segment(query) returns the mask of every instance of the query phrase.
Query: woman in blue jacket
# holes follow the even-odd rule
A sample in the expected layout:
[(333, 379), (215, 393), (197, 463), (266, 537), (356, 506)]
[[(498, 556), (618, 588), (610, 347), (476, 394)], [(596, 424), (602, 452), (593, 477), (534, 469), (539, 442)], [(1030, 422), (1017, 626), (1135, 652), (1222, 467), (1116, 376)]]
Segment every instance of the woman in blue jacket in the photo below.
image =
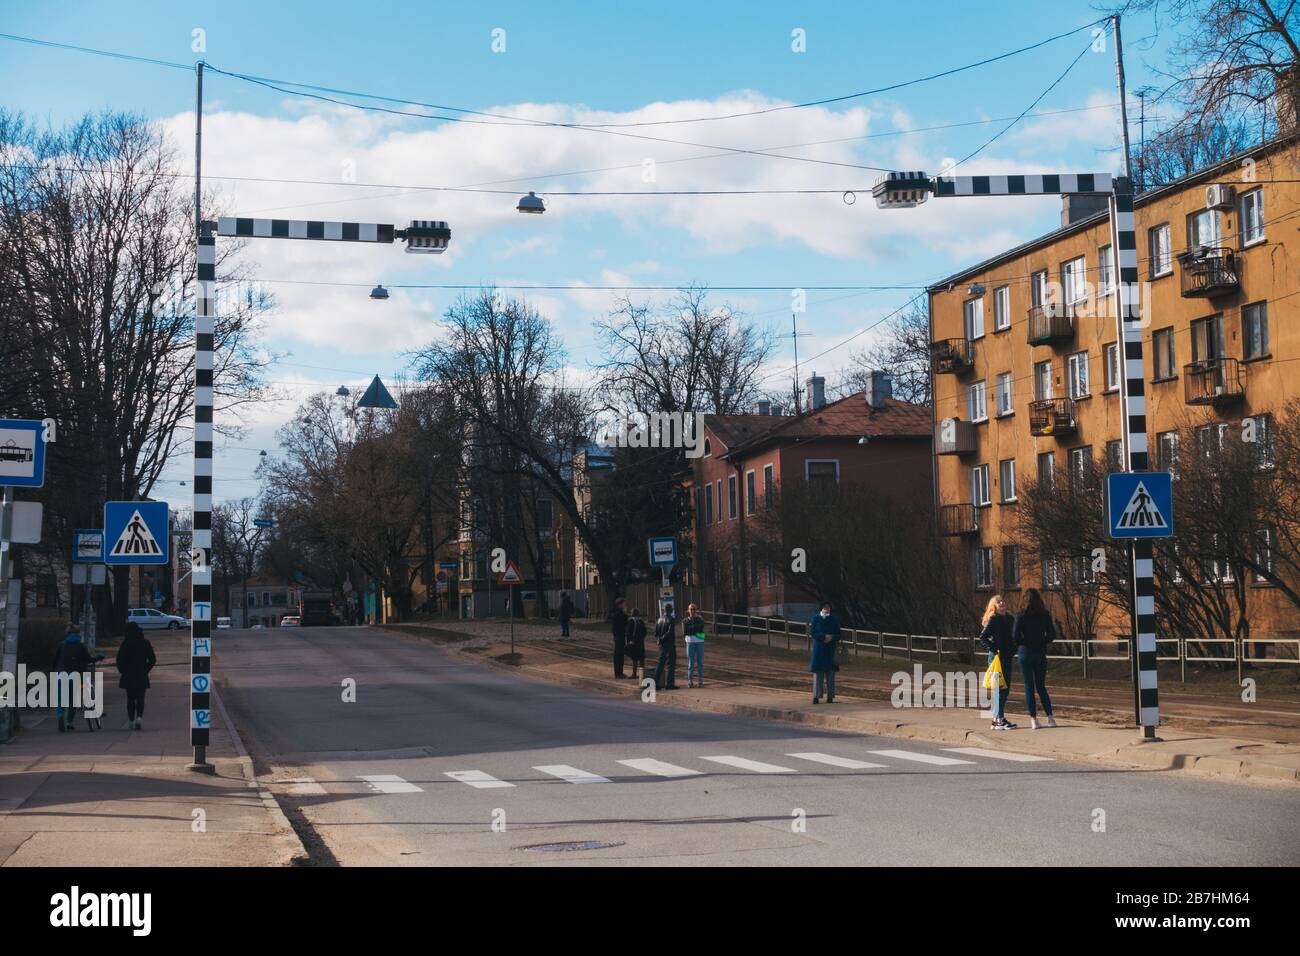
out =
[(828, 704), (834, 702), (834, 674), (837, 669), (836, 658), (838, 644), (841, 635), (840, 626), (828, 603), (823, 603), (818, 614), (812, 618), (809, 627), (809, 633), (812, 652), (810, 666), (810, 672), (814, 674), (814, 687), (813, 704), (819, 704), (824, 684)]
[(1046, 654), (1049, 646), (1056, 636), (1053, 622), (1037, 589), (1031, 588), (1026, 592), (1023, 610), (1016, 617), (1013, 630), (1013, 635), (1017, 648), (1017, 655), (1025, 686), (1025, 698), (1031, 721), (1031, 729), (1040, 729), (1035, 702), (1035, 691), (1042, 702), (1047, 726), (1056, 727), (1051, 701), (1045, 686), (1045, 678), (1047, 663)]
[(1012, 670), (1011, 660), (1017, 656), (1017, 646), (1013, 637), (1014, 619), (1007, 609), (1002, 595), (995, 595), (988, 603), (981, 620), (982, 625), (979, 640), (988, 655), (987, 661), (990, 666), (995, 656), (999, 656), (1006, 686), (995, 694), (992, 701), (993, 730), (1017, 729), (1017, 725), (1006, 719), (1006, 704), (1010, 694)]

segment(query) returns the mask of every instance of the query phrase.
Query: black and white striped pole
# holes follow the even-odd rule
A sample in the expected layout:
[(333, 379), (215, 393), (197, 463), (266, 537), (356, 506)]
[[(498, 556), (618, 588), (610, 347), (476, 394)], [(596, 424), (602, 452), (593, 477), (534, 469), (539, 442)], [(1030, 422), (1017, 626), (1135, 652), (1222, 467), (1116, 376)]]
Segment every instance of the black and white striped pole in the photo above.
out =
[[(1117, 341), (1123, 342), (1125, 364), (1121, 390), (1125, 470), (1147, 471), (1148, 455), (1141, 303), (1131, 180), (1105, 173), (931, 177), (919, 172), (887, 172), (874, 186), (873, 195), (879, 208), (912, 208), (925, 202), (931, 194), (938, 197), (1086, 194), (1107, 196), (1112, 245), (1118, 270), (1113, 296), (1117, 327)], [(1153, 739), (1159, 723), (1155, 607), (1153, 575), (1153, 546), (1149, 539), (1130, 540), (1131, 656), (1134, 662), (1135, 722), (1143, 728), (1143, 737)]]
[(203, 219), (201, 206), (202, 104), (203, 63), (197, 64), (195, 188), (197, 279), (195, 326), (195, 404), (193, 522), (191, 550), (191, 709), (190, 735), (194, 756), (190, 769), (210, 773), (214, 769), (206, 760), (212, 715), (212, 579), (211, 574), (214, 413), (214, 342), (216, 315), (216, 237), (275, 238), (390, 244), (402, 239), (407, 253), (439, 254), (447, 250), (451, 232), (445, 221), (413, 220), (403, 229), (390, 224), (228, 217), (213, 221)]

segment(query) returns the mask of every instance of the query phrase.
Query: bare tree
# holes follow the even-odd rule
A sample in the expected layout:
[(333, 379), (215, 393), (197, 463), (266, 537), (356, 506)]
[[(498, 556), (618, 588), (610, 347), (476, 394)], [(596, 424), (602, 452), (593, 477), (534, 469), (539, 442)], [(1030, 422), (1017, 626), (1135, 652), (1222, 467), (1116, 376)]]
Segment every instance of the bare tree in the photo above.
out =
[(883, 370), (891, 376), (893, 396), (905, 402), (929, 406), (932, 401), (930, 326), (927, 306), (918, 303), (886, 322), (874, 343), (850, 355), (851, 365), (840, 373), (836, 391), (843, 396), (863, 391), (868, 387), (870, 370)]

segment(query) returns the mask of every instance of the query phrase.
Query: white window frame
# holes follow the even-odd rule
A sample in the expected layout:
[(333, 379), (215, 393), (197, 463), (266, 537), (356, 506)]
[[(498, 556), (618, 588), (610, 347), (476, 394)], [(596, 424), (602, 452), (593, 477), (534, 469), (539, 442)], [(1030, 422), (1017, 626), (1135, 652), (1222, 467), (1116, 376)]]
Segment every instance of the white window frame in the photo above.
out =
[(1243, 249), (1266, 241), (1266, 222), (1264, 216), (1264, 200), (1262, 187), (1243, 193), (1239, 201), (1239, 223)]
[[(1255, 542), (1254, 562), (1268, 567), (1276, 575), (1276, 531), (1271, 527), (1265, 527), (1256, 530), (1254, 536)], [(1266, 577), (1257, 571), (1252, 574), (1253, 582), (1257, 585), (1269, 585), (1270, 583)]]
[(967, 299), (963, 304), (963, 322), (966, 339), (970, 341), (975, 341), (984, 337), (985, 333), (984, 316), (984, 302), (983, 295), (975, 298)]
[(1090, 390), (1089, 367), (1089, 353), (1085, 350), (1069, 354), (1067, 358), (1067, 393), (1070, 398), (1075, 400), (1087, 397), (1091, 394)]
[[(1154, 330), (1152, 334), (1153, 358), (1153, 380), (1162, 381), (1177, 377), (1177, 368), (1176, 347), (1173, 326), (1161, 329)], [(1162, 357), (1167, 359), (1168, 368), (1161, 374), (1161, 361)], [(1167, 348), (1162, 351), (1160, 346), (1162, 339), (1168, 343)]]
[(1177, 429), (1156, 433), (1157, 467), (1163, 468), (1176, 478), (1179, 470), (1180, 437)]
[(967, 408), (969, 420), (973, 423), (983, 422), (987, 421), (987, 406), (986, 383), (983, 379), (967, 386)]
[[(1036, 460), (1037, 468), (1037, 478), (1039, 489), (1043, 488), (1045, 484), (1048, 489), (1056, 489), (1055, 453), (1051, 451), (1038, 453)], [(1044, 470), (1042, 466), (1045, 460), (1050, 462), (1050, 466), (1047, 471), (1045, 480), (1044, 476)]]
[(840, 482), (840, 477), (841, 473), (840, 466), (840, 461), (837, 459), (805, 459), (805, 481), (810, 480), (809, 469), (810, 465), (816, 463), (820, 464), (825, 463), (833, 463), (835, 466), (835, 479), (837, 487)]
[(1103, 345), (1104, 387), (1104, 393), (1114, 393), (1120, 391), (1122, 371), (1120, 357), (1120, 346), (1119, 341)]
[[(1267, 357), (1270, 353), (1269, 344), (1267, 300), (1261, 300), (1241, 307), (1243, 359), (1247, 360)], [(1252, 341), (1258, 338), (1258, 349), (1253, 348)]]
[(1015, 464), (1015, 458), (999, 460), (999, 490), (1001, 503), (1013, 503), (1017, 501), (1016, 491)]
[(758, 509), (757, 498), (757, 483), (756, 470), (750, 469), (745, 472), (745, 478), (744, 493), (745, 499), (744, 508), (747, 516), (756, 514)]
[[(1211, 248), (1218, 248), (1222, 242), (1222, 219), (1218, 209), (1206, 208), (1194, 212), (1188, 215), (1187, 222), (1187, 228), (1188, 250), (1194, 250), (1202, 247)], [(1200, 223), (1204, 216), (1210, 227), (1207, 236), (1200, 235)]]
[(1149, 228), (1148, 233), (1149, 274), (1154, 278), (1171, 274), (1173, 270), (1173, 262), (1171, 242), (1171, 232), (1169, 223), (1163, 223)]
[(994, 331), (1003, 331), (1011, 327), (1010, 300), (1010, 287), (1005, 285), (994, 289)]
[(770, 510), (773, 505), (773, 499), (775, 492), (774, 469), (774, 465), (770, 463), (763, 465), (763, 470), (764, 482), (763, 486), (764, 498), (764, 510)]
[(1115, 275), (1115, 268), (1113, 252), (1113, 246), (1109, 245), (1100, 246), (1098, 254), (1098, 296), (1110, 295), (1114, 291)]
[(1061, 264), (1060, 268), (1063, 300), (1063, 304), (1069, 309), (1087, 301), (1088, 295), (1087, 268), (1085, 256), (1078, 256)]
[(1077, 492), (1083, 490), (1083, 483), (1087, 475), (1086, 469), (1081, 469), (1079, 464), (1086, 464), (1090, 462), (1092, 457), (1092, 446), (1079, 446), (1068, 450), (1067, 455), (1067, 465), (1071, 488)]
[(977, 590), (992, 590), (994, 586), (994, 573), (992, 551), (992, 546), (985, 546), (974, 549), (974, 568), (975, 586)]
[[(1053, 398), (1053, 372), (1051, 359), (1034, 363), (1032, 368), (1034, 395), (1034, 400), (1047, 400)], [(1040, 375), (1041, 370), (1046, 370), (1045, 378)]]
[(985, 463), (971, 467), (970, 475), (971, 493), (972, 504), (976, 507), (983, 507), (991, 505), (991, 497), (989, 481), (989, 465)]
[(997, 417), (1001, 418), (1014, 414), (1014, 377), (1011, 371), (998, 373), (995, 383), (995, 400)]
[(1041, 585), (1044, 590), (1056, 590), (1060, 588), (1061, 584), (1059, 561), (1055, 556), (1040, 555)]
[(738, 518), (740, 506), (739, 499), (739, 484), (737, 476), (733, 474), (728, 476), (727, 482), (728, 502), (728, 520), (734, 520)]
[[(1002, 550), (1002, 581), (1004, 590), (1018, 589), (1020, 585), (1020, 566), (1018, 545), (1003, 545)], [(1009, 573), (1013, 567), (1015, 572), (1013, 576)]]

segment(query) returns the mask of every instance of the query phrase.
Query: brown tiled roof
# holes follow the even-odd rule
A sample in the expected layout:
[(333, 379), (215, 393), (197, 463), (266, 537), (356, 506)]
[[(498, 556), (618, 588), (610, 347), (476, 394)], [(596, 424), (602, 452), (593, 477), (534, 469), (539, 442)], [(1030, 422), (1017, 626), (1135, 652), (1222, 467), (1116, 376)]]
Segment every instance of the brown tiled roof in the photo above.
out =
[[(747, 452), (771, 443), (822, 438), (857, 439), (865, 436), (872, 438), (911, 437), (930, 438), (932, 427), (932, 410), (927, 406), (913, 404), (894, 399), (887, 399), (884, 409), (874, 409), (867, 402), (865, 392), (857, 392), (814, 411), (797, 416), (770, 419), (776, 426), (759, 431), (740, 445), (728, 444), (728, 455), (740, 450)], [(763, 418), (763, 416), (738, 416), (746, 418)]]
[(705, 415), (705, 425), (728, 449), (732, 449), (781, 424), (791, 422), (792, 418), (767, 415), (754, 415)]

